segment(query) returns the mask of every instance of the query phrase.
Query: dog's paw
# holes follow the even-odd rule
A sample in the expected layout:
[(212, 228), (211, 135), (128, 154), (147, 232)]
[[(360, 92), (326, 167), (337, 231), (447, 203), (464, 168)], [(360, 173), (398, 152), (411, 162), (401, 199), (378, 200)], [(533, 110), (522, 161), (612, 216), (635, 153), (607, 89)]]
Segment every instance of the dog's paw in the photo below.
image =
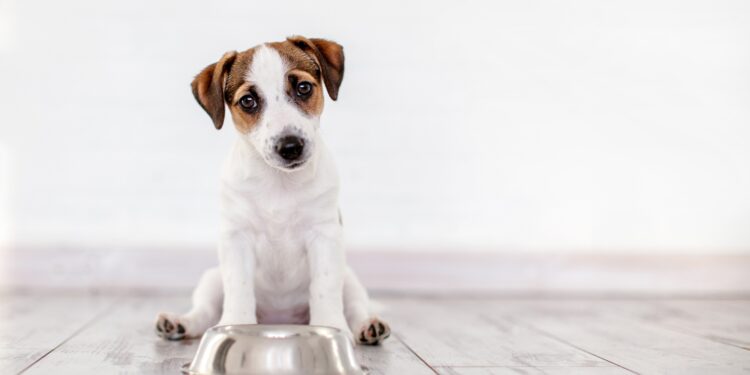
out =
[(181, 323), (179, 318), (175, 315), (166, 313), (161, 313), (157, 316), (155, 329), (157, 335), (165, 339), (175, 341), (184, 339), (186, 336), (186, 330), (185, 325)]
[(357, 342), (361, 344), (370, 345), (377, 345), (390, 336), (390, 329), (389, 325), (378, 318), (371, 318), (362, 326), (357, 335)]

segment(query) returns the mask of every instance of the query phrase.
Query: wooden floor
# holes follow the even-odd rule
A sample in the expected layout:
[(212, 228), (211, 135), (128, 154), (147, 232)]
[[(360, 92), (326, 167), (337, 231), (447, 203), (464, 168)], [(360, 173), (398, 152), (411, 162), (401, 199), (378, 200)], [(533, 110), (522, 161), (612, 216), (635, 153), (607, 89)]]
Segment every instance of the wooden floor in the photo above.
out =
[[(750, 299), (692, 299), (522, 298), (466, 298), (397, 296), (377, 298), (383, 309), (382, 315), (392, 324), (394, 336), (379, 347), (357, 347), (359, 360), (374, 374), (416, 375), (425, 374), (477, 375), (502, 374), (750, 374)], [(172, 296), (118, 296), (48, 293), (16, 293), (0, 294), (0, 374), (179, 374), (180, 365), (190, 360), (198, 341), (170, 342), (159, 340), (153, 333), (153, 319), (158, 311), (185, 309), (189, 302), (188, 295)]]

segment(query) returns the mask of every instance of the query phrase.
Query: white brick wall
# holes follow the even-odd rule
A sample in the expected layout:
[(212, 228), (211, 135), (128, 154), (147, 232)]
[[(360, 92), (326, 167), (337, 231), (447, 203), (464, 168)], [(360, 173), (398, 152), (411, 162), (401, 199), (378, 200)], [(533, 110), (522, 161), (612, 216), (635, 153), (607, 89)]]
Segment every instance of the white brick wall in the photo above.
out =
[(328, 104), (323, 123), (328, 143), (337, 157), (343, 181), (342, 204), (351, 248), (545, 250), (750, 251), (750, 3), (743, 1), (631, 1), (489, 2), (471, 5), (460, 2), (276, 2), (119, 1), (5, 1), (0, 3), (0, 159), (0, 234), (5, 227), (7, 241), (22, 247), (47, 245), (193, 248), (213, 245), (217, 227), (217, 169), (234, 135), (229, 127), (218, 133), (190, 95), (188, 84), (193, 75), (227, 51), (294, 34), (334, 38), (345, 46), (348, 66), (339, 102)]

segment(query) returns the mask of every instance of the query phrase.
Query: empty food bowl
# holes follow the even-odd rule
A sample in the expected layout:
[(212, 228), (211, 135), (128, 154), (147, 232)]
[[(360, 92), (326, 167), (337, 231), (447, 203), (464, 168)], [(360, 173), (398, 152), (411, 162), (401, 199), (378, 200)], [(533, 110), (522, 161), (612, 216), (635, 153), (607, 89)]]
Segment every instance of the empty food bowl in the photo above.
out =
[(213, 327), (204, 334), (192, 362), (183, 365), (183, 373), (191, 375), (251, 375), (269, 374), (290, 375), (294, 374), (317, 375), (362, 375), (366, 372), (357, 364), (351, 342), (343, 332), (334, 328), (318, 326), (294, 325), (229, 325)]

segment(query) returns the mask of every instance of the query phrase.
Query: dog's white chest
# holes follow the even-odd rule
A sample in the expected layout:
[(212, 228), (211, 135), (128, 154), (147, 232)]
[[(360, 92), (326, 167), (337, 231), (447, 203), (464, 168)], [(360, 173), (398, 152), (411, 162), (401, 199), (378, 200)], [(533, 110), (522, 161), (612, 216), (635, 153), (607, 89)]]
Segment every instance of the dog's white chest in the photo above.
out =
[(307, 318), (307, 305), (309, 293), (310, 275), (305, 233), (309, 230), (312, 219), (309, 215), (309, 203), (300, 199), (300, 194), (286, 191), (282, 188), (277, 188), (259, 195), (247, 196), (250, 206), (246, 220), (248, 237), (253, 239), (252, 250), (255, 256), (255, 266), (254, 281), (259, 317), (268, 316), (281, 320), (275, 322), (298, 322)]
[(254, 234), (256, 241), (254, 247), (256, 263), (254, 279), (258, 318), (261, 322), (270, 323), (304, 323), (309, 319), (308, 312), (308, 307), (310, 276), (307, 254), (303, 237), (299, 235), (299, 228), (293, 214), (278, 211), (271, 213), (275, 219), (286, 218), (277, 222), (267, 221), (260, 231)]
[(309, 280), (307, 256), (303, 239), (298, 235), (294, 236), (290, 228), (283, 228), (275, 227), (259, 233), (255, 233), (256, 242), (253, 247), (255, 252), (256, 266), (256, 285), (261, 288), (273, 289), (280, 293), (292, 291), (300, 284)]
[[(253, 285), (259, 321), (269, 323), (305, 323), (309, 317), (308, 313), (311, 278), (311, 269), (308, 246), (311, 239), (321, 235), (333, 238), (339, 235), (339, 227), (325, 229), (330, 232), (321, 231), (321, 223), (337, 223), (337, 212), (338, 180), (330, 160), (325, 154), (321, 155), (318, 165), (299, 172), (292, 176), (269, 169), (250, 153), (241, 153), (241, 149), (232, 155), (224, 171), (222, 193), (222, 232), (242, 234), (237, 237), (247, 241), (244, 248), (253, 253)], [(305, 178), (305, 173), (309, 173), (310, 178)]]

